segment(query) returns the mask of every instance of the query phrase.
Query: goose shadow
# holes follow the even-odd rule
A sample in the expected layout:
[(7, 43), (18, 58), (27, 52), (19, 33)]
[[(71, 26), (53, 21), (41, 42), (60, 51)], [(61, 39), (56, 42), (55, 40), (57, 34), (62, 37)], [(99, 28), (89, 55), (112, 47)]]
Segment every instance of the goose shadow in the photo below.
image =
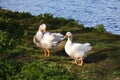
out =
[(107, 56), (118, 49), (113, 48), (109, 48), (107, 49), (103, 49), (95, 52), (87, 56), (84, 60), (85, 63), (96, 63), (106, 59), (107, 58), (109, 57)]
[(84, 60), (85, 63), (96, 63), (106, 59), (107, 58), (109, 53), (108, 52), (112, 50), (110, 49), (104, 49), (97, 51), (87, 56)]

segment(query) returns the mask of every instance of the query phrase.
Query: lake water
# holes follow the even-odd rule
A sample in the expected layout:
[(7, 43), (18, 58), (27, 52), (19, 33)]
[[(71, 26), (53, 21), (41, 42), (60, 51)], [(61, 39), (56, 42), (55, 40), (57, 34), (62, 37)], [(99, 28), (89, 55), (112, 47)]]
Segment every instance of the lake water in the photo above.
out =
[(29, 12), (34, 15), (37, 15), (47, 13), (52, 13), (55, 17), (59, 17), (70, 18), (74, 19), (85, 25), (86, 27), (95, 26), (98, 24), (103, 24), (105, 26), (106, 30), (115, 34), (120, 34), (120, 0), (0, 0), (0, 6), (4, 9), (8, 9), (13, 11), (24, 12)]

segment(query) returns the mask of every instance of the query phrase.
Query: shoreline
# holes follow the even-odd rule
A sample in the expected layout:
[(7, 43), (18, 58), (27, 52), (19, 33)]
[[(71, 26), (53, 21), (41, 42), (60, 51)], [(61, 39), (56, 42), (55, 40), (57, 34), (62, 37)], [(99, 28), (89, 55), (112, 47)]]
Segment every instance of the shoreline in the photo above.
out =
[[(28, 13), (33, 16), (37, 16), (47, 14), (52, 14), (50, 13), (46, 13), (37, 15), (33, 15), (33, 14), (29, 12), (19, 11), (15, 11), (7, 9), (5, 9), (1, 7), (1, 9), (6, 10), (12, 11), (13, 12), (24, 13)], [(111, 31), (113, 29), (109, 28), (108, 29), (107, 31), (106, 27), (107, 28), (103, 23), (105, 29), (106, 29), (107, 32), (117, 35), (120, 35), (120, 33), (119, 32)], [(85, 24), (83, 24), (85, 28), (86, 27), (94, 27), (98, 25), (97, 23), (95, 26), (85, 26)], [(60, 17), (56, 17), (58, 18), (71, 19), (73, 18), (71, 18)], [(75, 20), (77, 19), (72, 19), (74, 20), (78, 22), (79, 22), (80, 25), (81, 23), (82, 22)], [(53, 14), (52, 13), (53, 17), (55, 17), (56, 18)], [(118, 31), (118, 30), (117, 29), (117, 31)]]

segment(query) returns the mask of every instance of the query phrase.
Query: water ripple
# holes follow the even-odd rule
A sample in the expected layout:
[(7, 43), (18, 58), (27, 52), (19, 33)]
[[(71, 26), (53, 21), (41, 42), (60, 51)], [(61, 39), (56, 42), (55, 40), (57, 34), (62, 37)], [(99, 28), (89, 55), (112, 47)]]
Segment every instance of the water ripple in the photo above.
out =
[(0, 0), (0, 6), (5, 9), (8, 9), (14, 11), (25, 12), (29, 12), (33, 14), (33, 15), (37, 15), (47, 13), (51, 13), (56, 17), (72, 18), (75, 19), (81, 23), (88, 27), (89, 26), (96, 26), (98, 24), (104, 24), (107, 31), (111, 32), (115, 34), (120, 34), (120, 0), (51, 0), (53, 1), (45, 0), (9, 0)]

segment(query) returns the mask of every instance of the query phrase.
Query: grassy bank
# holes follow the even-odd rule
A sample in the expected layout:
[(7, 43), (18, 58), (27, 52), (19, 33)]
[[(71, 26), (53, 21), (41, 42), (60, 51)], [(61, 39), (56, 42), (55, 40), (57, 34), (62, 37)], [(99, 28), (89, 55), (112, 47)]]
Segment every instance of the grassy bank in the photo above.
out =
[[(109, 33), (105, 31), (104, 26), (100, 24), (93, 28), (85, 28), (83, 24), (80, 24), (76, 21), (72, 19), (68, 19), (53, 17), (53, 15), (51, 14), (46, 14), (35, 16), (32, 15), (28, 13), (21, 13), (0, 9), (0, 80), (120, 80), (120, 36)], [(60, 43), (56, 49), (52, 51), (52, 56), (48, 57), (43, 56), (43, 50), (38, 48), (34, 45), (32, 41), (33, 37), (37, 31), (40, 24), (45, 23), (48, 27), (47, 26), (47, 31), (54, 32), (59, 32), (63, 34), (70, 30), (73, 34), (73, 42), (79, 42), (83, 43), (86, 42), (90, 42), (93, 47), (93, 49), (88, 53), (88, 57), (84, 60), (85, 64), (82, 66), (78, 66), (74, 64), (70, 63), (73, 61), (64, 51), (64, 45), (66, 41), (66, 40)]]

